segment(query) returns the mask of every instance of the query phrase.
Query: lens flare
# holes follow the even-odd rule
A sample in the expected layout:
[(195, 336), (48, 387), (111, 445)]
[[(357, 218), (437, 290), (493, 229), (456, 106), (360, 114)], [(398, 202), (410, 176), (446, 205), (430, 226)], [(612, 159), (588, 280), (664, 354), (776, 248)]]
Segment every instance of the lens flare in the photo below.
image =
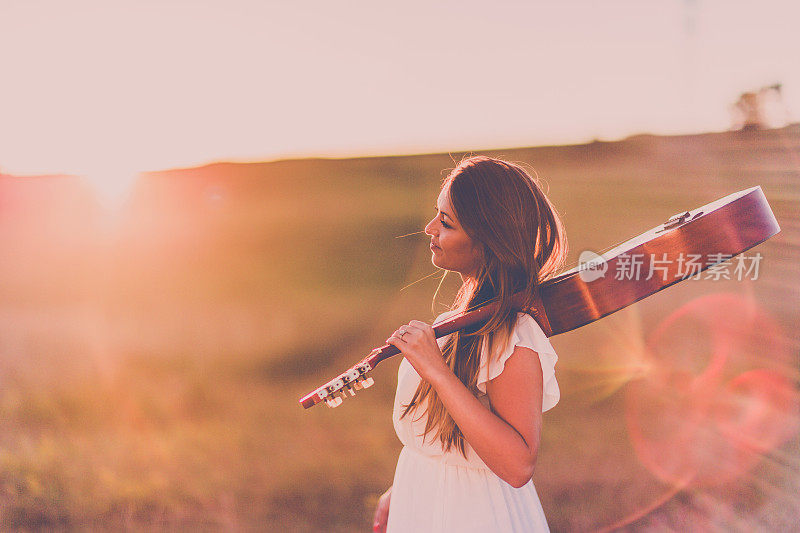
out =
[(780, 446), (794, 435), (798, 427), (798, 393), (789, 375), (796, 378), (782, 332), (775, 321), (753, 301), (738, 295), (723, 293), (701, 297), (690, 302), (665, 319), (647, 339), (645, 355), (649, 360), (649, 371), (639, 379), (631, 382), (626, 391), (626, 421), (632, 443), (640, 461), (661, 480), (672, 485), (714, 486), (739, 478), (759, 462), (763, 455)]

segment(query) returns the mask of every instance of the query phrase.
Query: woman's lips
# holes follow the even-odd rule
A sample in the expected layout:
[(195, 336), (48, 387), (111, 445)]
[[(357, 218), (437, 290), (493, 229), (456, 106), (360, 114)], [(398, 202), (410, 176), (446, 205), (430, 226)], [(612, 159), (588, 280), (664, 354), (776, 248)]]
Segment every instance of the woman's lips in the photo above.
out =
[(430, 249), (433, 251), (440, 249), (438, 248), (440, 247), (436, 246), (432, 243), (430, 245)]

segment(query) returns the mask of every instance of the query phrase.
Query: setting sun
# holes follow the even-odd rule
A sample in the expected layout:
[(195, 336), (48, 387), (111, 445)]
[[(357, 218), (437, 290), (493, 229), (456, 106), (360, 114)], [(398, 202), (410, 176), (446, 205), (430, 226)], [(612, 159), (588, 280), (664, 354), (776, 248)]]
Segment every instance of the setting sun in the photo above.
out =
[(90, 185), (95, 196), (102, 208), (109, 212), (114, 212), (121, 208), (125, 203), (129, 196), (134, 183), (138, 177), (139, 173), (135, 170), (107, 169), (105, 170), (99, 169), (94, 170), (81, 174), (81, 178)]

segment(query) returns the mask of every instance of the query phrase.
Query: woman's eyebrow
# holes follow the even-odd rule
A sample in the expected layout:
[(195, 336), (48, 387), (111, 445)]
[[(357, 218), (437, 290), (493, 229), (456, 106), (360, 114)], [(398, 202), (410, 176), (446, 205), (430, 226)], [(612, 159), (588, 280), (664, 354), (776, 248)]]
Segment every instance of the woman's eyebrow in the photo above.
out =
[(447, 217), (452, 221), (453, 219), (449, 214), (439, 209), (438, 205), (434, 207), (436, 208), (438, 212)]

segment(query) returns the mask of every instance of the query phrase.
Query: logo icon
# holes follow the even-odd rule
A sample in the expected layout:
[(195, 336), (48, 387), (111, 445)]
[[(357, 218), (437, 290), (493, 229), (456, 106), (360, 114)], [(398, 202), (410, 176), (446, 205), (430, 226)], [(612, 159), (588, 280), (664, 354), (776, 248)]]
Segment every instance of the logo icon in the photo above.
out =
[(588, 283), (597, 279), (604, 277), (608, 269), (608, 264), (603, 257), (589, 250), (585, 250), (579, 255), (578, 266), (579, 271), (578, 273), (581, 280)]

